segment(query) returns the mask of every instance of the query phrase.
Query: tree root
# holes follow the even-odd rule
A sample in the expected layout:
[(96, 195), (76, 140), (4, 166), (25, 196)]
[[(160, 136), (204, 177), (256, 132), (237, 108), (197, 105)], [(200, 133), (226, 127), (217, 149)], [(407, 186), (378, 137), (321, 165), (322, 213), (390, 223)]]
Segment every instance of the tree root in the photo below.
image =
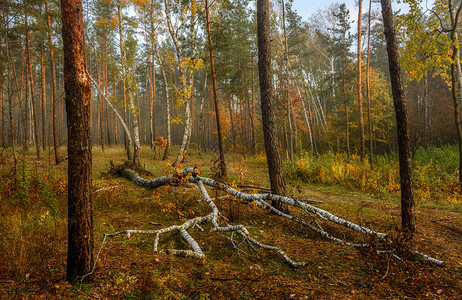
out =
[[(306, 264), (302, 262), (295, 262), (282, 250), (275, 246), (264, 244), (251, 237), (247, 228), (243, 225), (220, 224), (221, 213), (208, 193), (205, 185), (218, 189), (241, 200), (250, 204), (254, 204), (264, 210), (269, 210), (275, 214), (307, 227), (314, 232), (325, 238), (334, 242), (358, 248), (368, 248), (373, 249), (380, 253), (392, 253), (392, 257), (401, 260), (402, 259), (392, 252), (393, 243), (389, 238), (387, 233), (381, 233), (346, 220), (324, 210), (288, 197), (270, 194), (249, 194), (241, 192), (228, 186), (222, 182), (199, 176), (198, 168), (190, 168), (168, 175), (149, 180), (142, 178), (134, 171), (126, 167), (117, 169), (118, 174), (134, 182), (140, 186), (152, 189), (165, 185), (179, 185), (188, 181), (197, 186), (211, 210), (209, 214), (205, 216), (192, 218), (179, 225), (173, 225), (165, 228), (154, 230), (141, 230), (131, 229), (105, 234), (105, 238), (119, 235), (146, 234), (154, 234), (155, 238), (153, 246), (153, 250), (157, 252), (161, 234), (169, 233), (174, 231), (178, 232), (184, 241), (188, 243), (192, 250), (169, 249), (165, 252), (176, 255), (193, 257), (205, 260), (205, 255), (196, 241), (188, 231), (192, 228), (202, 228), (201, 225), (210, 224), (210, 232), (231, 232), (231, 239), (234, 232), (241, 236), (251, 249), (255, 246), (277, 252), (291, 267), (300, 267)], [(371, 243), (351, 243), (330, 235), (319, 226), (315, 226), (295, 216), (280, 211), (268, 203), (267, 200), (275, 200), (303, 210), (313, 217), (332, 222), (370, 237)], [(443, 262), (416, 251), (412, 251), (412, 253), (437, 266), (445, 266)], [(226, 224), (227, 219), (223, 218)]]

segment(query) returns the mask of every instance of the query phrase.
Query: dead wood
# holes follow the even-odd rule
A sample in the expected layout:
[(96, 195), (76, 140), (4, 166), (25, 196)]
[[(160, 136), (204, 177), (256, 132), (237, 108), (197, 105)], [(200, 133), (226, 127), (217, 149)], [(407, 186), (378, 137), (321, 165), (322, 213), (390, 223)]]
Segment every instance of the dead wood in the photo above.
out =
[[(302, 262), (295, 262), (281, 249), (272, 245), (263, 244), (251, 236), (245, 225), (237, 224), (228, 224), (229, 220), (224, 218), (205, 188), (206, 185), (225, 192), (243, 202), (260, 207), (265, 210), (269, 210), (274, 214), (303, 225), (323, 237), (334, 242), (357, 248), (374, 250), (377, 254), (388, 254), (398, 260), (403, 259), (395, 254), (396, 245), (387, 233), (381, 233), (354, 223), (339, 217), (329, 212), (292, 198), (269, 194), (247, 194), (232, 188), (222, 182), (208, 178), (200, 177), (198, 168), (191, 168), (176, 172), (167, 176), (163, 176), (150, 180), (142, 178), (133, 170), (120, 167), (110, 169), (117, 170), (118, 175), (125, 177), (140, 186), (153, 189), (165, 185), (178, 185), (187, 181), (197, 186), (211, 210), (207, 215), (190, 219), (181, 224), (154, 230), (148, 230), (128, 229), (108, 234), (104, 237), (113, 237), (117, 235), (146, 234), (155, 234), (153, 249), (157, 252), (161, 234), (176, 232), (189, 244), (192, 250), (167, 249), (167, 253), (182, 256), (189, 256), (205, 260), (206, 257), (198, 243), (188, 231), (193, 228), (202, 228), (201, 225), (210, 227), (209, 232), (219, 232), (230, 233), (231, 239), (235, 233), (252, 249), (258, 247), (276, 252), (292, 267), (300, 267), (306, 264)], [(336, 237), (323, 230), (317, 223), (317, 219), (334, 223), (358, 232), (366, 236), (369, 243), (355, 243), (346, 241)], [(270, 205), (268, 201), (278, 201), (302, 210), (308, 213), (310, 220), (304, 220), (299, 216), (291, 215), (283, 212)], [(408, 253), (412, 253), (424, 260), (438, 266), (445, 266), (443, 262), (416, 251), (406, 249)]]
[(153, 174), (144, 168), (140, 166), (135, 165), (132, 161), (127, 160), (123, 160), (123, 164), (119, 165), (114, 165), (113, 161), (110, 161), (110, 165), (111, 165), (110, 169), (106, 172), (101, 172), (101, 177), (105, 179), (108, 179), (120, 177), (127, 177), (123, 174), (123, 170), (129, 169), (134, 171), (140, 175), (143, 176), (152, 176)]

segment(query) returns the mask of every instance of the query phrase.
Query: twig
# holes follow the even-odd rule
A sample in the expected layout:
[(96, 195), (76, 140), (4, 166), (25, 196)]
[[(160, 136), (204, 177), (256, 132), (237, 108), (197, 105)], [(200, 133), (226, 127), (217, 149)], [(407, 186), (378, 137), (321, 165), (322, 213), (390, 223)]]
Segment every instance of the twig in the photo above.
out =
[(116, 186), (106, 187), (101, 188), (95, 191), (95, 193), (100, 192), (106, 190), (112, 189), (118, 187), (117, 184)]

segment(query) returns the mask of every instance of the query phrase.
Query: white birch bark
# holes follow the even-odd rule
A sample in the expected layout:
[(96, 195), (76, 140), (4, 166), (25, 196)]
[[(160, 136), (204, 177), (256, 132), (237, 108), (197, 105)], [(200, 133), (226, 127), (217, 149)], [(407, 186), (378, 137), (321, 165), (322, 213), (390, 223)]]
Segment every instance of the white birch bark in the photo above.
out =
[[(275, 214), (301, 224), (307, 227), (327, 239), (341, 244), (358, 248), (372, 246), (366, 243), (351, 243), (332, 236), (322, 229), (299, 218), (280, 211), (269, 204), (266, 200), (276, 200), (302, 209), (324, 220), (330, 221), (375, 238), (374, 247), (380, 253), (392, 253), (389, 247), (394, 245), (386, 233), (381, 233), (346, 220), (324, 210), (288, 197), (270, 194), (247, 194), (230, 187), (221, 182), (199, 176), (199, 171), (195, 168), (188, 168), (183, 171), (149, 180), (142, 178), (134, 171), (127, 169), (122, 169), (119, 174), (140, 186), (153, 189), (166, 184), (181, 184), (187, 180), (196, 184), (204, 197), (204, 201), (208, 204), (212, 212), (205, 216), (192, 218), (180, 225), (173, 225), (166, 228), (155, 230), (125, 230), (105, 235), (112, 236), (123, 234), (129, 236), (133, 234), (155, 234), (153, 249), (157, 252), (160, 235), (168, 232), (177, 231), (184, 240), (191, 246), (192, 250), (184, 250), (168, 249), (169, 253), (200, 258), (206, 258), (196, 240), (186, 231), (202, 224), (211, 223), (210, 232), (218, 231), (223, 232), (236, 232), (248, 243), (266, 249), (272, 250), (279, 254), (291, 267), (300, 267), (306, 265), (302, 262), (295, 262), (278, 247), (264, 244), (254, 239), (244, 225), (221, 225), (219, 221), (220, 213), (218, 208), (208, 194), (205, 185), (224, 191), (229, 194), (250, 204), (255, 203), (261, 208), (270, 210)], [(411, 252), (438, 266), (445, 266), (443, 262), (416, 251)], [(401, 259), (394, 254), (394, 258)]]

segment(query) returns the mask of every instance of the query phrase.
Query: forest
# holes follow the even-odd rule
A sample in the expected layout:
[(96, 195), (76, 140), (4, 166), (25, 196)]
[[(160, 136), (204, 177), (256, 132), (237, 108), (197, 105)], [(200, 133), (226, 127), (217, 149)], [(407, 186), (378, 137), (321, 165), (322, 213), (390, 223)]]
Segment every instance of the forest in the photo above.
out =
[[(462, 2), (450, 0), (355, 1), (235, 0), (0, 0), (0, 256), (0, 297), (8, 299), (38, 298), (183, 299), (457, 299), (462, 289), (462, 147), (461, 102), (462, 73), (459, 42)], [(294, 7), (322, 7), (304, 18)]]

